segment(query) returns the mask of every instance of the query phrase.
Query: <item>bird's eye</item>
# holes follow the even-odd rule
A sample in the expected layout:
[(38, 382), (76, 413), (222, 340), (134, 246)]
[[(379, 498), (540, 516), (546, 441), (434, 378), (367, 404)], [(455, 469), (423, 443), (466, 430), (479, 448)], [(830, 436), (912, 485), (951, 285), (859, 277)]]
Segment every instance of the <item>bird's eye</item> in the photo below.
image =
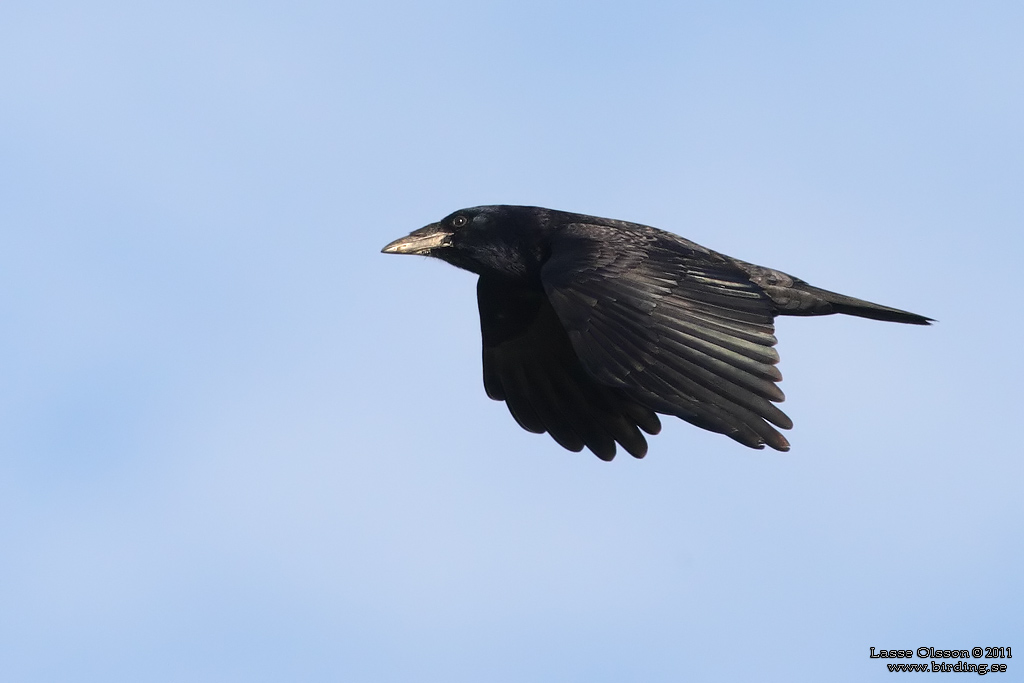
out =
[(457, 228), (465, 227), (468, 221), (466, 217), (461, 215), (458, 215), (452, 219), (452, 225)]

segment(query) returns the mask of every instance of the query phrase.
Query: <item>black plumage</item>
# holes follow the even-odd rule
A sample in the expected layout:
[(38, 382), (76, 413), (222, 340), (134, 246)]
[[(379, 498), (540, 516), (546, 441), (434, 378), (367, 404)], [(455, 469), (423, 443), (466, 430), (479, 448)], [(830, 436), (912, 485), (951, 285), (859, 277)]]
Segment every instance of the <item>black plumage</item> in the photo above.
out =
[(659, 413), (675, 416), (754, 448), (789, 449), (789, 443), (776, 428), (791, 429), (792, 421), (774, 404), (782, 401), (774, 325), (774, 316), (845, 314), (881, 320), (923, 325), (931, 321), (923, 316), (826, 291), (784, 273), (734, 259), (667, 232), (639, 224), (535, 207), (485, 206), (460, 210), (385, 246), (384, 252), (433, 256), (479, 275), (477, 291), (482, 333), (484, 386), (489, 397), (505, 402), (516, 421), (527, 431), (549, 434), (562, 446), (575, 452), (587, 447), (605, 461), (614, 458), (617, 443), (635, 457), (644, 457), (648, 447), (643, 433), (656, 434), (660, 429)]

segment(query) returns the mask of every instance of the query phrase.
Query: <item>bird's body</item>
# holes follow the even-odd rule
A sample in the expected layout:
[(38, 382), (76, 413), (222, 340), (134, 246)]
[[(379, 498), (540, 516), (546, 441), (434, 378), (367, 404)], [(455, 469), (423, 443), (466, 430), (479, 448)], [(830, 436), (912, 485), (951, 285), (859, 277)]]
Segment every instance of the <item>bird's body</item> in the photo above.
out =
[(605, 461), (614, 457), (617, 443), (638, 458), (648, 450), (642, 431), (655, 435), (660, 429), (658, 413), (677, 416), (700, 427), (727, 435), (748, 447), (789, 450), (789, 443), (775, 428), (790, 429), (793, 422), (774, 405), (785, 398), (779, 389), (773, 318), (778, 315), (821, 315), (838, 313), (911, 324), (929, 324), (929, 318), (819, 289), (784, 273), (725, 256), (673, 234), (644, 225), (535, 207), (483, 206), (459, 211), (386, 246), (383, 252), (431, 255), (479, 275), (477, 291), (483, 342), (484, 387), (491, 398), (504, 401), (519, 424), (529, 432), (548, 433), (562, 446), (575, 452), (587, 447)]

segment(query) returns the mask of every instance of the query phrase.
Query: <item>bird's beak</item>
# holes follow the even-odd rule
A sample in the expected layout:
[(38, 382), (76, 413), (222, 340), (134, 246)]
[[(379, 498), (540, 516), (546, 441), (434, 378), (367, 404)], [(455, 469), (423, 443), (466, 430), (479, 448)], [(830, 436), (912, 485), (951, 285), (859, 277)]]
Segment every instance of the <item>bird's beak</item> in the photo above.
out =
[(428, 225), (390, 243), (382, 249), (382, 253), (428, 255), (434, 249), (450, 245), (451, 234), (444, 229), (437, 223)]

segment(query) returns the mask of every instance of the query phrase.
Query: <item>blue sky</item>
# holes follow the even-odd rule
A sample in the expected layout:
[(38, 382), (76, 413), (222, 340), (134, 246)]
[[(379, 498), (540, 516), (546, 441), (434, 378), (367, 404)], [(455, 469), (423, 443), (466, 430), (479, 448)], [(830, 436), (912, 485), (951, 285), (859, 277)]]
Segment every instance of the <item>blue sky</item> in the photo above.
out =
[[(1014, 2), (585, 3), (524, 1), (512, 3), (6, 2), (0, 9), (0, 658), (7, 681), (469, 681), (890, 680), (868, 648), (1019, 646), (1023, 610), (1020, 262), (1024, 211), (1024, 10)], [(652, 224), (736, 257), (788, 271), (819, 286), (938, 318), (929, 329), (837, 317), (778, 321), (786, 412), (795, 420), (791, 453), (758, 452), (669, 419), (646, 459), (603, 462), (523, 431), (482, 390), (473, 276), (434, 261), (380, 255), (383, 244), (465, 205), (531, 203)]]

